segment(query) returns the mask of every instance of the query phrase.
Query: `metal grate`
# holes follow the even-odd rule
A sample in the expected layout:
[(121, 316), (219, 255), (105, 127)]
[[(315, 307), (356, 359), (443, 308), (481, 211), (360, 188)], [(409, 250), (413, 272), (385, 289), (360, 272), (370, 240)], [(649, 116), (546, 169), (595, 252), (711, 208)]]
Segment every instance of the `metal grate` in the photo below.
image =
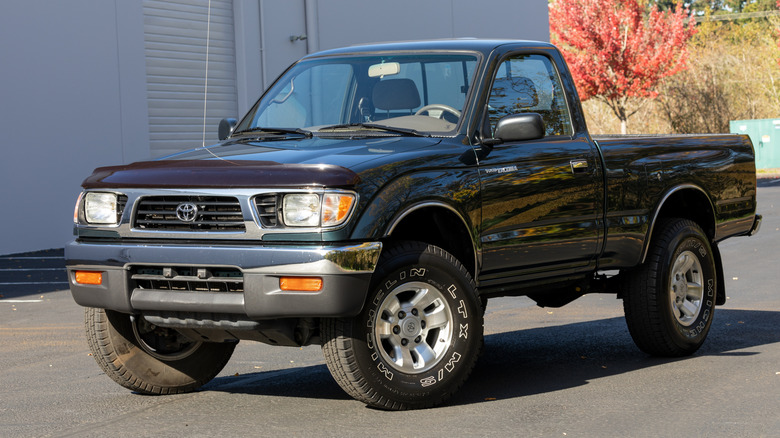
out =
[(276, 194), (269, 194), (267, 195), (260, 195), (255, 198), (255, 203), (259, 219), (262, 227), (267, 228), (275, 228), (279, 226), (279, 220), (278, 213), (280, 209), (279, 206), (279, 196)]
[(243, 292), (243, 273), (237, 268), (174, 267), (143, 266), (135, 266), (130, 270), (131, 290), (136, 288), (143, 289), (198, 292)]
[[(135, 216), (134, 227), (140, 229), (168, 231), (245, 231), (245, 226), (239, 201), (233, 197), (201, 196), (158, 196), (141, 198)], [(183, 220), (181, 216), (176, 214), (180, 206), (190, 204), (195, 206), (193, 219), (189, 221)]]
[(122, 216), (124, 213), (125, 208), (128, 201), (128, 197), (125, 195), (118, 195), (117, 198), (117, 222), (118, 224), (121, 220)]

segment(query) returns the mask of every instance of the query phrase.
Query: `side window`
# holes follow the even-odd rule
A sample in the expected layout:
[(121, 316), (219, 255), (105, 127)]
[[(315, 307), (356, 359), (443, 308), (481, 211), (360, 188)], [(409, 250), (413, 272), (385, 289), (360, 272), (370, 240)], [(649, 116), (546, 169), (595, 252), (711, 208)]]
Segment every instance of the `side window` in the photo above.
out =
[(488, 104), (488, 117), (493, 133), (499, 119), (507, 115), (519, 113), (532, 112), (539, 113), (543, 118), (547, 136), (566, 135), (572, 135), (573, 131), (570, 117), (563, 90), (561, 86), (557, 72), (553, 64), (546, 56), (532, 54), (530, 55), (516, 55), (506, 59), (499, 66), (493, 84)]

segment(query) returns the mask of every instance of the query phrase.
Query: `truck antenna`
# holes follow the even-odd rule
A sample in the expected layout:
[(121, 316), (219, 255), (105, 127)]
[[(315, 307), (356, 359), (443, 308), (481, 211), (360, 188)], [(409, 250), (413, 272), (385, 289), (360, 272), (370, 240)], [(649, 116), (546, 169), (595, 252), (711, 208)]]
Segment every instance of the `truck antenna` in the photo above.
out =
[(205, 76), (204, 95), (203, 118), (202, 143), (202, 147), (206, 148), (205, 147), (206, 137), (206, 126), (208, 87), (208, 78), (209, 56), (210, 28), (210, 20), (211, 4), (211, 0), (208, 1), (207, 20), (206, 50), (206, 61)]

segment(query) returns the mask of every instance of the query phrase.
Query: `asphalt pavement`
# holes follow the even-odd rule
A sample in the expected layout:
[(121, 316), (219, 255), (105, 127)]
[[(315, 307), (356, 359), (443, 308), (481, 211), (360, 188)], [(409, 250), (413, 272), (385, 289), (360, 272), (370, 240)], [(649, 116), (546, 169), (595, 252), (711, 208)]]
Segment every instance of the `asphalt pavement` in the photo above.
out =
[(636, 349), (626, 329), (620, 301), (609, 295), (590, 295), (560, 309), (539, 308), (526, 298), (501, 298), (488, 302), (484, 352), (469, 381), (446, 406), (407, 412), (385, 412), (367, 408), (344, 394), (329, 375), (318, 347), (292, 348), (242, 342), (221, 374), (197, 393), (155, 397), (134, 394), (116, 385), (103, 373), (92, 358), (83, 335), (83, 310), (73, 302), (66, 284), (61, 250), (0, 257), (0, 437), (58, 436), (376, 436), (440, 436), (649, 437), (780, 437), (780, 268), (780, 178), (760, 181), (759, 208), (765, 220), (758, 236), (729, 239), (722, 243), (728, 302), (717, 310), (708, 340), (694, 356), (681, 359), (654, 359)]

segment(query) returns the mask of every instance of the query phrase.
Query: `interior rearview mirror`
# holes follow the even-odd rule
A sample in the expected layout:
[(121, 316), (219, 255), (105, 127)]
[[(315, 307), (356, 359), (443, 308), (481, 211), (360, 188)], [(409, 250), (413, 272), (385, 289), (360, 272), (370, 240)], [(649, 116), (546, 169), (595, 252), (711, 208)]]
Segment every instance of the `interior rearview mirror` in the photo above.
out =
[(368, 76), (372, 78), (385, 76), (396, 75), (400, 72), (400, 64), (397, 62), (390, 62), (388, 63), (375, 64), (370, 66), (368, 72)]

